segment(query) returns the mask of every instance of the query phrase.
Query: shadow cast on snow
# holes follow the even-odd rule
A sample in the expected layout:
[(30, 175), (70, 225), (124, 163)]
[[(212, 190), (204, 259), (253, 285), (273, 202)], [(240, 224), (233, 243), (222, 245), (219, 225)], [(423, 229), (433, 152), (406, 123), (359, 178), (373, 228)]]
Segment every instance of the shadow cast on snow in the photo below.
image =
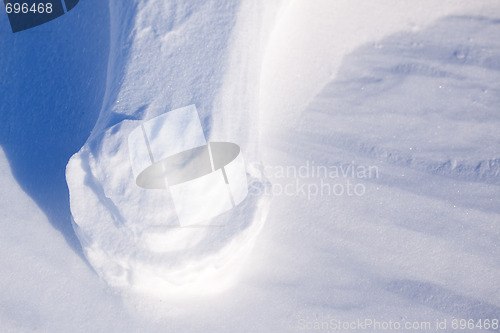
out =
[(21, 187), (41, 208), (54, 228), (60, 231), (71, 248), (78, 254), (82, 254), (79, 242), (72, 229), (68, 190), (65, 179), (65, 168), (69, 158), (81, 148), (87, 139), (99, 114), (105, 89), (109, 46), (109, 11), (107, 2), (93, 0), (82, 2), (70, 12), (52, 21), (32, 29), (14, 34), (10, 31), (6, 14), (0, 18), (0, 46), (2, 53), (0, 60), (0, 114), (2, 121), (0, 125), (0, 143), (6, 154), (14, 176)]

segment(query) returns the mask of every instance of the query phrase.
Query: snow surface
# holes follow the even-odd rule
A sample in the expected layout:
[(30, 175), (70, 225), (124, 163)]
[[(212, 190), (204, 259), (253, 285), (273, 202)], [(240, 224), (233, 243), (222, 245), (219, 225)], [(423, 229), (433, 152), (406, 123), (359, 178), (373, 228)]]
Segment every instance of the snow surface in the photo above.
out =
[[(85, 1), (61, 18), (21, 34), (12, 35), (2, 17), (2, 81), (0, 174), (1, 254), (0, 325), (2, 331), (85, 332), (136, 331), (155, 332), (284, 332), (307, 331), (301, 324), (336, 319), (344, 321), (372, 318), (381, 321), (434, 321), (453, 318), (482, 319), (499, 317), (500, 311), (500, 186), (499, 88), (499, 59), (500, 7), (497, 2), (425, 1), (415, 3), (407, 1), (275, 1), (195, 2), (149, 0), (122, 2)], [(237, 210), (221, 217), (223, 228), (189, 229), (171, 228), (175, 220), (164, 192), (143, 191), (133, 186), (126, 137), (141, 122), (173, 109), (195, 103), (209, 140), (235, 142), (241, 145), (254, 194)], [(346, 190), (349, 183), (363, 189), (362, 194), (318, 193), (332, 186)], [(66, 170), (76, 241), (69, 216), (68, 190), (64, 185), (65, 164), (73, 153)], [(327, 167), (329, 175), (310, 174), (321, 166)], [(375, 174), (349, 173), (375, 167)], [(271, 203), (266, 192), (275, 194)], [(272, 185), (260, 172), (264, 170)]]
[[(106, 94), (100, 116), (90, 138), (84, 146), (68, 163), (67, 176), (74, 227), (86, 256), (100, 276), (112, 286), (143, 291), (153, 294), (171, 293), (211, 293), (229, 287), (233, 274), (244, 261), (265, 221), (269, 199), (257, 192), (236, 208), (212, 221), (214, 228), (176, 228), (179, 224), (169, 191), (151, 191), (138, 187), (134, 178), (127, 141), (129, 134), (145, 120), (153, 118), (163, 113), (194, 102), (204, 125), (207, 129), (206, 137), (212, 141), (225, 141), (238, 143), (249, 166), (250, 185), (255, 188), (264, 187), (266, 182), (256, 165), (255, 146), (248, 136), (257, 129), (256, 113), (246, 112), (230, 101), (217, 102), (217, 96), (224, 98), (226, 81), (231, 81), (229, 91), (244, 100), (254, 99), (255, 89), (250, 78), (253, 66), (242, 60), (232, 61), (231, 57), (243, 55), (229, 52), (236, 39), (246, 37), (248, 27), (234, 25), (240, 10), (236, 3), (219, 5), (175, 3), (137, 2), (133, 25), (129, 26), (128, 13), (111, 18), (111, 29), (127, 33), (115, 36), (117, 40), (130, 38), (131, 48), (114, 50), (111, 46)], [(253, 44), (251, 38), (240, 52), (244, 52), (246, 48), (258, 49), (261, 42), (256, 28)], [(186, 127), (177, 130), (188, 138), (198, 135)], [(164, 142), (166, 152), (175, 149), (177, 142)], [(110, 13), (121, 13), (120, 5), (111, 4)], [(235, 92), (231, 82), (241, 82), (240, 92)], [(260, 27), (260, 18), (253, 18), (252, 26)], [(164, 20), (173, 11), (177, 14), (171, 20)], [(150, 66), (151, 59), (160, 59), (155, 66)], [(211, 34), (201, 32), (211, 26)], [(129, 38), (127, 30), (131, 29), (133, 34)], [(116, 66), (122, 60), (122, 66)]]

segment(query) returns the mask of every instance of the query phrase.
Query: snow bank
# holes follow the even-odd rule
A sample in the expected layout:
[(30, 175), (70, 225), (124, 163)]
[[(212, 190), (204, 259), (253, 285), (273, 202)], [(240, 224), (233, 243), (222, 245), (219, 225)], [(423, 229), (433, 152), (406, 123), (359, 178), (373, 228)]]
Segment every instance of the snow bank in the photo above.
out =
[[(432, 318), (494, 318), (499, 312), (500, 289), (497, 282), (499, 274), (498, 248), (500, 231), (498, 168), (499, 150), (498, 119), (499, 39), (498, 11), (489, 16), (450, 16), (422, 29), (400, 32), (361, 46), (345, 56), (335, 76), (299, 115), (290, 115), (291, 126), (274, 135), (266, 157), (272, 166), (285, 166), (293, 172), (275, 173), (270, 179), (276, 190), (268, 227), (278, 248), (273, 249), (275, 261), (283, 261), (283, 281), (301, 286), (301, 291), (293, 293), (303, 304), (310, 304), (296, 317), (309, 322), (340, 318), (354, 321), (359, 318), (376, 318), (380, 320), (428, 320)], [(349, 166), (374, 167), (378, 170), (372, 177), (351, 175), (337, 177), (323, 176), (319, 171)], [(359, 195), (345, 193), (347, 181), (363, 189)], [(287, 196), (281, 190), (287, 186), (302, 189)], [(305, 176), (294, 176), (293, 171), (303, 167)], [(287, 259), (292, 250), (302, 254)], [(337, 184), (344, 192), (332, 190)], [(316, 168), (314, 176), (311, 167), (313, 162)], [(293, 220), (289, 216), (303, 216)]]
[(431, 24), (439, 18), (451, 15), (489, 15), (498, 11), (498, 2), (493, 0), (475, 2), (447, 0), (438, 2), (433, 0), (415, 1), (397, 1), (343, 0), (337, 1), (323, 0), (317, 1), (299, 0), (290, 2), (281, 13), (273, 33), (263, 63), (261, 84), (260, 109), (263, 118), (261, 131), (268, 141), (273, 137), (287, 135), (287, 131), (295, 126), (301, 113), (318, 93), (336, 76), (345, 56), (364, 43), (375, 43), (386, 36), (403, 31), (417, 31)]
[(500, 158), (498, 148), (500, 133), (496, 130), (500, 125), (498, 113), (500, 70), (500, 42), (494, 37), (500, 34), (500, 25), (496, 19), (478, 16), (452, 16), (419, 31), (396, 34), (360, 48), (345, 58), (335, 79), (324, 87), (302, 116), (298, 128), (306, 142), (312, 137), (330, 142), (330, 146), (337, 147), (382, 161), (459, 179), (485, 182), (489, 184), (500, 184)]
[[(500, 188), (489, 173), (454, 174), (427, 168), (456, 159), (459, 165), (473, 166), (480, 161), (496, 161), (495, 142), (486, 144), (483, 140), (499, 138), (490, 128), (498, 120), (491, 107), (497, 105), (496, 70), (489, 67), (495, 59), (496, 40), (485, 39), (477, 43), (459, 39), (479, 28), (477, 36), (492, 38), (494, 20), (465, 20), (444, 32), (443, 49), (450, 57), (443, 62), (435, 48), (437, 34), (425, 32), (425, 24), (449, 13), (466, 14), (488, 2), (434, 1), (416, 3), (396, 1), (369, 2), (335, 1), (295, 1), (280, 10), (277, 3), (270, 8), (255, 0), (223, 5), (214, 1), (195, 5), (166, 1), (111, 2), (112, 36), (105, 97), (100, 118), (84, 148), (69, 161), (67, 172), (75, 230), (94, 269), (112, 286), (152, 293), (206, 293), (227, 288), (246, 254), (255, 246), (238, 280), (239, 287), (212, 297), (152, 299), (141, 294), (123, 301), (108, 289), (72, 250), (12, 177), (4, 155), (0, 154), (0, 242), (2, 257), (0, 319), (2, 330), (18, 332), (34, 329), (50, 332), (87, 331), (264, 332), (302, 332), (301, 323), (334, 318), (346, 321), (367, 318), (397, 321), (432, 321), (436, 319), (496, 317), (499, 312), (499, 206)], [(174, 229), (175, 217), (164, 193), (144, 191), (134, 186), (127, 149), (127, 134), (144, 120), (191, 103), (197, 104), (208, 139), (240, 143), (247, 163), (251, 190), (266, 187), (254, 162), (264, 153), (274, 165), (299, 167), (311, 159), (322, 165), (362, 164), (379, 166), (380, 179), (357, 179), (367, 189), (364, 196), (276, 196), (264, 229), (268, 200), (252, 195), (246, 205), (219, 219), (223, 229)], [(430, 135), (428, 121), (413, 108), (411, 117), (403, 118), (394, 102), (401, 102), (398, 93), (415, 101), (420, 94), (435, 96), (429, 106), (437, 119), (447, 121), (447, 130), (438, 134), (439, 149), (417, 137)], [(441, 101), (469, 101), (464, 96), (477, 96), (476, 115), (481, 114), (482, 122), (441, 107)], [(20, 72), (29, 76), (31, 71), (13, 66), (5, 76), (9, 87)], [(442, 79), (454, 87), (452, 96), (430, 88)], [(4, 51), (16, 58), (27, 53), (14, 45)], [(19, 150), (33, 170), (39, 167), (28, 151)], [(60, 126), (49, 121), (39, 132), (46, 135)], [(374, 99), (385, 122), (370, 114)], [(263, 45), (276, 22), (270, 49)], [(19, 136), (34, 129), (21, 121)], [(47, 146), (49, 151), (62, 160), (58, 146)], [(416, 37), (425, 39), (424, 47), (410, 44)], [(417, 142), (421, 147), (413, 154), (405, 150)], [(8, 136), (12, 122), (2, 114)], [(389, 32), (417, 32), (385, 38)], [(317, 179), (299, 179), (307, 185), (317, 185)], [(55, 140), (66, 144), (69, 136), (53, 136)], [(32, 39), (48, 40), (45, 34), (32, 34)], [(469, 148), (459, 135), (474, 139)], [(254, 140), (263, 127), (261, 147)], [(94, 22), (88, 10), (80, 19)], [(273, 179), (274, 183), (286, 185), (290, 179)], [(4, 105), (17, 113), (21, 110), (9, 102)], [(448, 149), (447, 141), (466, 152)], [(391, 131), (401, 136), (400, 142), (391, 139)], [(79, 109), (70, 113), (77, 124)], [(402, 122), (386, 120), (391, 113)], [(25, 135), (24, 140), (35, 141), (34, 136)], [(454, 75), (440, 77), (440, 70)], [(354, 53), (347, 53), (368, 42)]]
[[(257, 135), (257, 113), (252, 110), (256, 105), (261, 54), (276, 4), (265, 8), (261, 2), (223, 4), (215, 1), (193, 4), (181, 2), (137, 1), (126, 5), (111, 2), (111, 43), (106, 92), (102, 110), (96, 125), (87, 143), (68, 163), (67, 176), (74, 227), (89, 261), (97, 272), (112, 286), (153, 293), (208, 293), (227, 288), (250, 249), (264, 222), (268, 208), (268, 199), (264, 195), (265, 180), (259, 171), (257, 146), (253, 136)], [(160, 190), (145, 190), (137, 186), (132, 172), (127, 141), (129, 134), (143, 122), (173, 109), (195, 103), (208, 140), (235, 142), (241, 147), (247, 166), (250, 192), (246, 200), (234, 209), (211, 220), (209, 227), (180, 228), (169, 192)], [(164, 142), (166, 151), (175, 142)], [(190, 133), (185, 131), (182, 135), (189, 137)]]

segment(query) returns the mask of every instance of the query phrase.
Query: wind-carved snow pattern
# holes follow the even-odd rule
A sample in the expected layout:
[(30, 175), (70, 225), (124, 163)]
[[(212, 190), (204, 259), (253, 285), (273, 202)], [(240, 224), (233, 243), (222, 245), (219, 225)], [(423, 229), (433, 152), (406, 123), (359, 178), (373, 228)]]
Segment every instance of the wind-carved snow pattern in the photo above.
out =
[[(264, 194), (267, 181), (261, 174), (256, 139), (251, 137), (257, 127), (257, 91), (255, 83), (259, 80), (259, 52), (269, 32), (261, 27), (270, 26), (259, 15), (245, 14), (242, 20), (240, 13), (261, 13), (252, 10), (251, 6), (262, 6), (257, 2), (241, 4), (237, 1), (230, 5), (209, 3), (189, 5), (183, 2), (136, 1), (134, 11), (125, 10), (118, 4), (110, 2), (111, 22), (111, 43), (106, 92), (100, 116), (88, 141), (69, 161), (66, 172), (74, 228), (89, 261), (98, 274), (113, 287), (136, 290), (152, 294), (212, 293), (225, 289), (230, 286), (250, 250), (265, 221), (270, 198)], [(137, 186), (129, 156), (128, 138), (131, 132), (149, 120), (174, 109), (191, 104), (196, 104), (207, 141), (233, 142), (239, 145), (245, 158), (249, 192), (246, 198), (234, 208), (196, 226), (181, 227), (169, 191), (160, 189), (152, 190)], [(177, 129), (182, 135), (178, 140), (200, 134), (185, 127)], [(271, 20), (276, 6), (269, 6), (267, 20)], [(163, 142), (166, 151), (176, 142)]]
[[(401, 33), (360, 48), (347, 57), (334, 81), (328, 84), (303, 114), (297, 135), (298, 140), (310, 142), (328, 142), (332, 146), (397, 165), (464, 180), (500, 184), (500, 115), (498, 107), (500, 103), (500, 57), (500, 41), (493, 36), (500, 35), (500, 21), (479, 17), (449, 17), (425, 30), (414, 33)], [(456, 33), (452, 31), (467, 31), (468, 34)]]

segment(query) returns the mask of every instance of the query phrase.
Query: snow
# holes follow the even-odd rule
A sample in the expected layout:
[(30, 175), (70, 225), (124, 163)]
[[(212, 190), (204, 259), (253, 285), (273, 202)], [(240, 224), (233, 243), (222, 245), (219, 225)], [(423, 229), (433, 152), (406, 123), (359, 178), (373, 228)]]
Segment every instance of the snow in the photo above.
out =
[[(497, 319), (500, 312), (499, 256), (500, 232), (500, 138), (498, 133), (500, 8), (497, 2), (423, 1), (416, 3), (396, 1), (283, 1), (187, 2), (150, 0), (123, 2), (82, 1), (65, 16), (23, 34), (7, 34), (6, 15), (2, 19), (2, 81), (0, 173), (0, 247), (1, 253), (0, 326), (2, 331), (85, 332), (91, 331), (200, 332), (298, 332), (331, 319), (347, 322), (368, 319), (405, 323), (446, 321), (450, 332), (452, 318)], [(221, 225), (208, 228), (175, 228), (176, 218), (166, 191), (146, 190), (136, 187), (128, 151), (127, 135), (145, 120), (189, 104), (196, 104), (207, 139), (240, 144), (246, 165), (250, 194), (241, 205), (216, 220)], [(372, 326), (363, 331), (381, 331)], [(64, 185), (64, 169), (69, 190)]]
[(283, 11), (270, 38), (270, 42), (263, 62), (260, 103), (260, 112), (269, 116), (262, 124), (262, 132), (269, 136), (288, 129), (277, 124), (294, 124), (299, 114), (337, 73), (345, 56), (363, 44), (375, 44), (388, 35), (407, 31), (417, 31), (431, 24), (439, 18), (454, 15), (494, 15), (498, 10), (498, 3), (494, 1), (471, 2), (450, 0), (437, 2), (433, 0), (425, 0), (416, 2), (406, 1), (383, 1), (351, 0), (331, 1), (327, 0), (313, 1), (301, 0), (290, 2)]
[[(349, 55), (344, 62), (334, 80), (325, 86), (310, 105), (301, 120), (301, 131), (311, 135), (326, 135), (331, 145), (340, 147), (379, 159), (386, 159), (396, 164), (408, 165), (435, 173), (491, 183), (499, 183), (500, 165), (497, 154), (500, 135), (495, 129), (500, 125), (497, 107), (499, 100), (498, 82), (500, 65), (498, 58), (500, 44), (492, 37), (500, 32), (498, 23), (493, 20), (463, 16), (444, 19), (418, 32), (394, 35), (371, 45), (364, 46)], [(465, 33), (450, 33), (462, 29)], [(357, 126), (352, 126), (354, 118)]]
[[(251, 69), (246, 63), (225, 61), (238, 30), (233, 32), (231, 28), (237, 9), (236, 4), (227, 7), (183, 4), (158, 6), (157, 1), (138, 3), (136, 18), (132, 28), (131, 47), (110, 55), (110, 62), (115, 64), (108, 73), (107, 89), (100, 116), (90, 138), (80, 151), (70, 159), (66, 172), (75, 231), (82, 244), (86, 256), (100, 276), (115, 287), (145, 291), (152, 294), (193, 293), (210, 293), (231, 286), (230, 282), (245, 258), (264, 222), (269, 198), (255, 194), (243, 204), (214, 220), (212, 228), (173, 230), (178, 224), (174, 204), (177, 192), (144, 190), (138, 187), (134, 178), (127, 141), (129, 134), (145, 120), (152, 119), (168, 111), (180, 114), (176, 106), (194, 103), (210, 140), (236, 142), (242, 147), (244, 158), (249, 164), (250, 183), (257, 183), (256, 187), (265, 186), (265, 180), (259, 173), (255, 153), (247, 133), (253, 133), (257, 125), (251, 114), (246, 112), (243, 124), (232, 108), (217, 105), (215, 93), (224, 94), (224, 68), (231, 68), (240, 77), (231, 77), (232, 82), (243, 80)], [(178, 142), (168, 139), (173, 133), (165, 128), (165, 140), (159, 140), (150, 148), (163, 157), (180, 152), (179, 147), (195, 146), (195, 138), (201, 135), (195, 128), (179, 119), (177, 133), (181, 133), (187, 139), (177, 136)], [(249, 99), (253, 92), (251, 83), (242, 81), (241, 100)], [(128, 19), (112, 21), (111, 30), (125, 31)], [(218, 122), (232, 121), (235, 126), (214, 129), (210, 124)], [(174, 9), (178, 13), (173, 22), (165, 21), (164, 17)], [(212, 27), (212, 34), (203, 34), (198, 30), (208, 26)], [(156, 67), (150, 67), (150, 59), (162, 59)], [(109, 122), (112, 114), (120, 119), (119, 123)], [(115, 81), (120, 81), (120, 90), (115, 93)], [(116, 59), (126, 59), (120, 68)], [(112, 3), (111, 13), (120, 12)], [(173, 52), (182, 47), (186, 53)], [(246, 127), (243, 132), (238, 125)], [(117, 35), (118, 40), (126, 37)]]
[[(108, 291), (106, 284), (95, 278), (95, 274), (81, 256), (70, 248), (61, 234), (53, 228), (43, 212), (28, 195), (20, 189), (11, 171), (3, 149), (0, 153), (0, 164), (2, 171), (0, 178), (0, 210), (2, 219), (0, 234), (0, 247), (2, 254), (0, 258), (2, 273), (0, 277), (1, 287), (0, 321), (3, 332), (23, 332), (37, 330), (47, 332), (82, 331), (93, 331), (98, 326), (100, 331), (108, 330), (113, 331), (129, 329), (134, 330), (141, 327), (115, 309), (121, 304), (114, 295)], [(89, 318), (106, 318), (97, 322), (89, 321)]]

